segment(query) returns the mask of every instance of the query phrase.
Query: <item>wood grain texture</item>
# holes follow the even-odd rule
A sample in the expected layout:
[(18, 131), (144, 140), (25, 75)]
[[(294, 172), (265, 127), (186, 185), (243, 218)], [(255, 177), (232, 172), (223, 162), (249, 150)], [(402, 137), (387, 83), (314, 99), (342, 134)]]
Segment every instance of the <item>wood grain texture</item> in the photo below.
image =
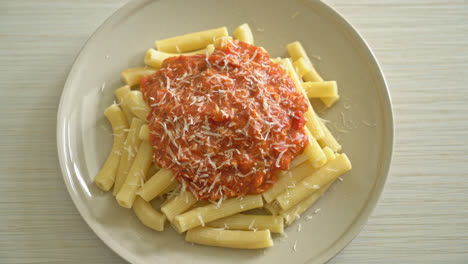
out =
[[(383, 194), (371, 218), (357, 238), (329, 263), (467, 263), (468, 256), (468, 108), (468, 1), (413, 1), (327, 0), (330, 4), (355, 26), (373, 49), (385, 73), (393, 99), (396, 128), (395, 154), (390, 175)], [(0, 210), (0, 263), (126, 263), (102, 243), (87, 226), (76, 210), (64, 186), (57, 158), (55, 130), (58, 102), (66, 77), (75, 57), (86, 40), (105, 19), (126, 2), (122, 0), (76, 1), (0, 1), (0, 113)]]

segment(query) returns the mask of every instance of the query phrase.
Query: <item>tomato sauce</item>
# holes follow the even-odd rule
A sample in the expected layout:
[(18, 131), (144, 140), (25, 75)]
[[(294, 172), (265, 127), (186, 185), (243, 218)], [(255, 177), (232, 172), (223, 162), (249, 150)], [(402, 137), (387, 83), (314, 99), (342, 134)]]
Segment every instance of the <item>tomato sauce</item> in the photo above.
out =
[(294, 83), (284, 70), (272, 62), (267, 54), (259, 48), (242, 42), (232, 41), (223, 47), (217, 49), (209, 56), (201, 55), (172, 57), (165, 60), (161, 69), (152, 75), (143, 77), (141, 81), (141, 90), (151, 109), (148, 116), (150, 131), (150, 141), (154, 148), (154, 160), (158, 166), (172, 170), (177, 180), (198, 199), (215, 200), (264, 192), (278, 180), (276, 175), (279, 170), (288, 170), (290, 162), (305, 149), (308, 138), (304, 131), (305, 118), (303, 114), (308, 108), (307, 99), (296, 91)]

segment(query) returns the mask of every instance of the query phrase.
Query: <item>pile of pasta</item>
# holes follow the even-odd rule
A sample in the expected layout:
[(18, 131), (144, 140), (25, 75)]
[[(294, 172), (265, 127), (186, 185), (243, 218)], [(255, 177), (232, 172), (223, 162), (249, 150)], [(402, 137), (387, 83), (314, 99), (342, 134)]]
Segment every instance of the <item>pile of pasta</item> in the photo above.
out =
[[(309, 136), (309, 142), (304, 151), (291, 162), (290, 170), (279, 173), (278, 180), (270, 189), (259, 195), (252, 195), (216, 201), (198, 201), (175, 180), (171, 170), (159, 168), (153, 163), (153, 149), (149, 142), (149, 133), (147, 116), (150, 109), (138, 88), (141, 77), (154, 73), (160, 68), (163, 61), (168, 57), (201, 53), (209, 55), (217, 48), (233, 38), (228, 35), (226, 27), (214, 29), (161, 40), (155, 42), (156, 49), (149, 49), (144, 58), (145, 67), (128, 69), (122, 72), (122, 78), (126, 85), (114, 91), (118, 104), (114, 103), (104, 111), (113, 128), (113, 145), (109, 156), (95, 179), (96, 185), (104, 191), (109, 191), (113, 186), (113, 193), (119, 205), (125, 208), (131, 208), (144, 225), (156, 231), (163, 231), (167, 220), (178, 233), (186, 233), (185, 237), (186, 241), (200, 244), (223, 247), (252, 249), (269, 247), (274, 244), (270, 233), (282, 233), (285, 225), (290, 225), (318, 200), (340, 176), (351, 169), (351, 164), (346, 154), (341, 154), (341, 147), (322, 120), (317, 116), (311, 104), (305, 114), (307, 121), (305, 130)], [(278, 64), (290, 75), (298, 90), (308, 98), (319, 98), (325, 106), (331, 107), (339, 98), (336, 82), (323, 80), (314, 68), (301, 43), (295, 42), (286, 45), (290, 58), (277, 58), (272, 61)], [(243, 24), (233, 31), (234, 38), (254, 45), (253, 33), (247, 24)], [(160, 208), (154, 208), (150, 202), (155, 199), (164, 199)], [(248, 211), (257, 208), (264, 208), (264, 214), (254, 214)]]

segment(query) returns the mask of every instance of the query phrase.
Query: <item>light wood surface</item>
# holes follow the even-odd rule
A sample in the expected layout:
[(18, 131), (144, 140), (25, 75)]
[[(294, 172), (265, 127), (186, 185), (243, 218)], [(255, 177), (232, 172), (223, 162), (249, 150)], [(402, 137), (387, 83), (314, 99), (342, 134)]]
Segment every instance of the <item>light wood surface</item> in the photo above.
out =
[[(327, 0), (335, 8), (356, 27), (374, 51), (386, 75), (393, 101), (396, 127), (396, 141), (393, 165), (383, 194), (371, 218), (357, 238), (329, 263), (468, 263), (468, 18), (468, 2), (463, 0), (455, 1), (415, 1)], [(76, 1), (5, 1), (0, 2), (0, 134), (0, 263), (126, 263), (99, 240), (78, 214), (64, 186), (56, 152), (56, 116), (59, 99), (66, 77), (75, 57), (86, 40), (105, 19), (126, 2), (122, 0)]]

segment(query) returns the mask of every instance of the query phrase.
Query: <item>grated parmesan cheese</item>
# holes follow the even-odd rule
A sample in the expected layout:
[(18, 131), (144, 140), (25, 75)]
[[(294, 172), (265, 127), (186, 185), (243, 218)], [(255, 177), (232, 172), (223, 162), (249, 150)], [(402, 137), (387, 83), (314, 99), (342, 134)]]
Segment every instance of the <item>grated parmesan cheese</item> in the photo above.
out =
[(252, 230), (256, 220), (255, 217), (250, 224), (248, 228), (248, 229)]
[(200, 214), (197, 214), (197, 216), (200, 222), (202, 227), (205, 227), (205, 224)]

